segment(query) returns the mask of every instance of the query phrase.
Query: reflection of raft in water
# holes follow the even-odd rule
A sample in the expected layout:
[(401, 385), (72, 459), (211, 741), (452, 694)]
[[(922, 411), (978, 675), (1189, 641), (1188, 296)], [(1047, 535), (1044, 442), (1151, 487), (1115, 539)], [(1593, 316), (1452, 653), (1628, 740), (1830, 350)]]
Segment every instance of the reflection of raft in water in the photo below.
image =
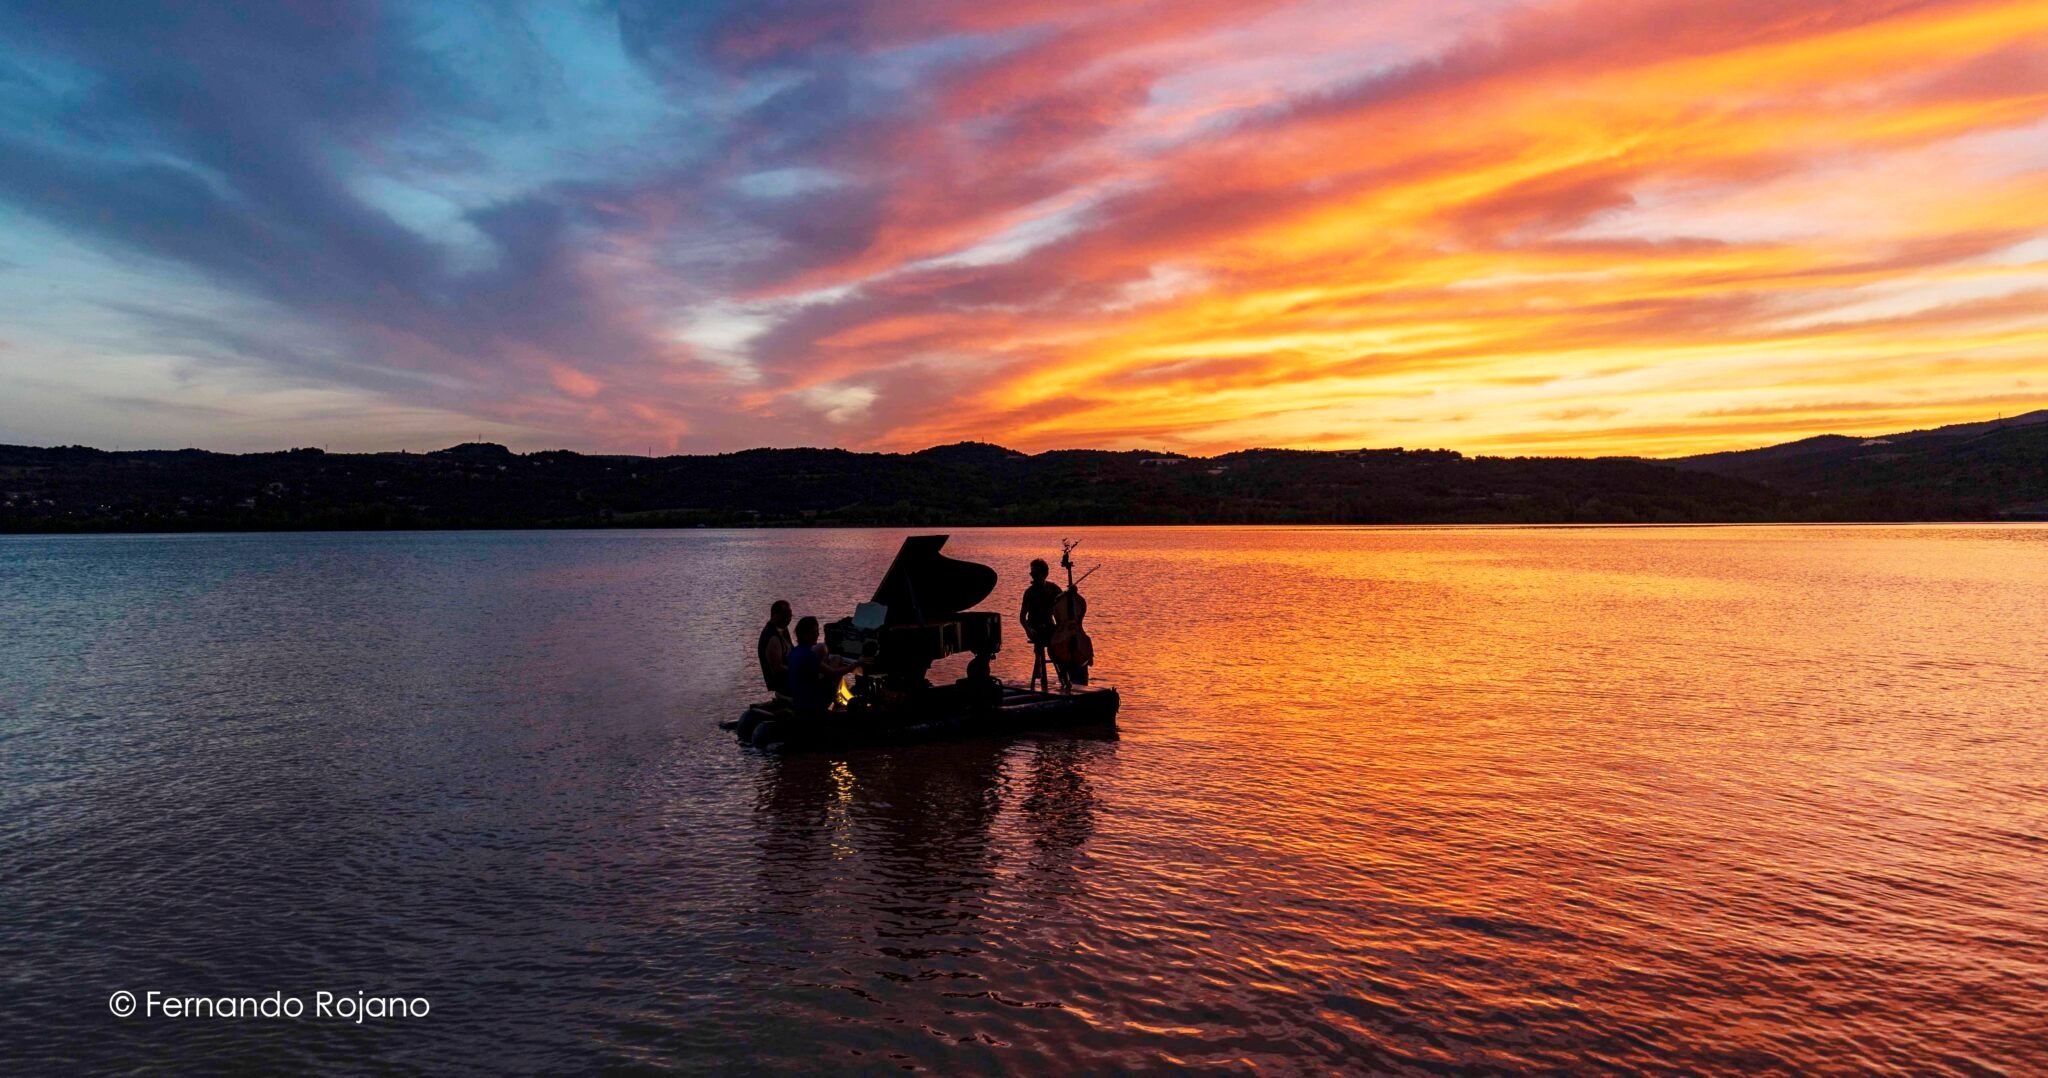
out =
[[(998, 576), (990, 567), (941, 555), (947, 535), (906, 537), (870, 602), (859, 604), (854, 615), (824, 626), (827, 651), (856, 670), (843, 683), (829, 711), (801, 719), (781, 703), (756, 704), (731, 726), (750, 744), (787, 749), (895, 744), (918, 741), (1113, 725), (1120, 698), (1114, 689), (1104, 688), (1055, 693), (1029, 691), (1003, 685), (989, 674), (990, 662), (1001, 646), (1002, 620), (996, 613), (968, 610), (992, 593)], [(961, 654), (973, 656), (967, 675), (948, 685), (933, 685), (927, 676), (935, 661)]]
[(960, 700), (948, 707), (948, 697), (967, 695), (965, 683), (931, 689), (929, 705), (907, 714), (867, 714), (837, 710), (803, 721), (775, 701), (753, 705), (732, 726), (742, 741), (775, 752), (882, 746), (964, 738), (1114, 727), (1119, 701), (1117, 690), (1108, 687), (1064, 693), (1034, 691), (999, 685), (1000, 700), (983, 699), (977, 707)]

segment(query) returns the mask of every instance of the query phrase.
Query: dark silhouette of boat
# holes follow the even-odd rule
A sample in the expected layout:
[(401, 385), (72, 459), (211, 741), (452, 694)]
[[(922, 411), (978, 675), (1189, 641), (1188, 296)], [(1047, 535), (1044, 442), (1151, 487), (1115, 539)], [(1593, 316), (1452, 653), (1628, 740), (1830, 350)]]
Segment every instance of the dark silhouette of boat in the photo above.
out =
[[(802, 716), (781, 699), (751, 705), (738, 719), (726, 724), (745, 742), (773, 751), (874, 746), (967, 737), (1113, 727), (1121, 698), (1113, 687), (1097, 687), (1049, 692), (1008, 686), (989, 674), (991, 659), (1001, 648), (1002, 617), (992, 612), (967, 610), (993, 592), (998, 576), (991, 567), (941, 555), (947, 535), (908, 536), (869, 602), (860, 604), (853, 615), (824, 626), (827, 651), (857, 666), (825, 712)], [(927, 676), (934, 661), (958, 654), (971, 654), (966, 675), (949, 684), (934, 685)]]

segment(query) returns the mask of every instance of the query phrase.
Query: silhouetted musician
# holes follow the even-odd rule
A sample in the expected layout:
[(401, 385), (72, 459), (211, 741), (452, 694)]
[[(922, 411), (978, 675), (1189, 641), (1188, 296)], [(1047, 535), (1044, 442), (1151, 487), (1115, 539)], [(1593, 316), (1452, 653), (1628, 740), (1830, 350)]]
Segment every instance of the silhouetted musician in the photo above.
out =
[[(1030, 564), (1031, 584), (1025, 589), (1019, 611), (1019, 620), (1033, 646), (1034, 654), (1031, 683), (1035, 687), (1049, 690), (1047, 667), (1047, 650), (1056, 627), (1054, 608), (1061, 595), (1061, 588), (1049, 580), (1049, 565), (1044, 559), (1034, 559)], [(1065, 670), (1060, 670), (1063, 686), (1066, 680)]]

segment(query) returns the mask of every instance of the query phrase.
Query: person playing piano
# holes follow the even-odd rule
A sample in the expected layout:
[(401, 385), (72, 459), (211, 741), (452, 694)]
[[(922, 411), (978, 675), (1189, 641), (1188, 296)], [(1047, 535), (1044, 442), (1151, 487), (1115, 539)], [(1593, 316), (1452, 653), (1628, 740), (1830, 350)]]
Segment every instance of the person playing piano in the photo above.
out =
[(832, 653), (819, 641), (820, 625), (816, 617), (807, 616), (797, 621), (795, 628), (796, 646), (790, 653), (788, 664), (788, 691), (799, 718), (820, 718), (831, 706), (842, 678), (854, 668), (854, 664)]

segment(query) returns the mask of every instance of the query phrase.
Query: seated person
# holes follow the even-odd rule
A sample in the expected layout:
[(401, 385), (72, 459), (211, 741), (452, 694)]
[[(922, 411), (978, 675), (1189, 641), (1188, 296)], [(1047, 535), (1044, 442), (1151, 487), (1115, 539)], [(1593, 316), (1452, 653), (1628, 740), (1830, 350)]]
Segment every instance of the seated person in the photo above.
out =
[(830, 708), (842, 677), (855, 665), (830, 652), (819, 640), (820, 626), (816, 617), (806, 616), (795, 625), (796, 647), (791, 651), (788, 664), (788, 692), (799, 715), (820, 716)]
[[(1032, 583), (1025, 590), (1019, 612), (1019, 620), (1034, 651), (1032, 682), (1034, 687), (1046, 687), (1047, 647), (1051, 642), (1055, 628), (1053, 608), (1062, 593), (1060, 587), (1049, 580), (1049, 565), (1042, 559), (1033, 559), (1028, 567)], [(1065, 674), (1061, 671), (1063, 683)]]
[(995, 707), (1001, 704), (1004, 693), (1003, 685), (992, 673), (993, 652), (977, 652), (967, 665), (965, 675), (960, 684), (964, 687), (966, 700), (974, 707)]

